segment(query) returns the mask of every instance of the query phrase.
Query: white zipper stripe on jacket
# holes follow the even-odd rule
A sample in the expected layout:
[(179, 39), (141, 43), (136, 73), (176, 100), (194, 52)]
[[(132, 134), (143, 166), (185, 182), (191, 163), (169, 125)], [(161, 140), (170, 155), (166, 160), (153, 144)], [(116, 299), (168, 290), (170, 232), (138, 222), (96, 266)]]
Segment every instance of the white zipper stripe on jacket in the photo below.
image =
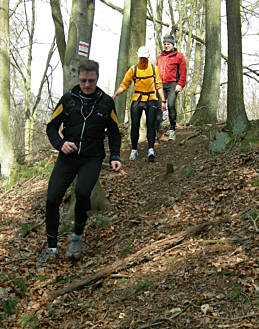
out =
[(103, 93), (101, 92), (99, 96), (98, 98), (97, 96), (97, 98), (92, 106), (90, 113), (85, 117), (83, 113), (83, 105), (84, 105), (83, 101), (80, 96), (79, 96), (72, 92), (72, 96), (73, 95), (78, 98), (80, 99), (81, 103), (81, 107), (80, 112), (81, 110), (81, 115), (82, 115), (84, 119), (84, 123), (81, 131), (80, 140), (78, 150), (78, 155), (79, 155), (81, 151), (81, 147), (83, 135), (85, 128), (85, 123), (89, 116), (93, 113), (95, 105), (99, 99), (102, 95)]
[(83, 113), (83, 103), (81, 106), (81, 113), (84, 119), (83, 127), (82, 128), (80, 138), (79, 146), (78, 151), (78, 155), (80, 154), (81, 150), (81, 146), (83, 135), (85, 128), (85, 123), (89, 116), (93, 113), (94, 107), (94, 105), (93, 105), (89, 114), (85, 117)]

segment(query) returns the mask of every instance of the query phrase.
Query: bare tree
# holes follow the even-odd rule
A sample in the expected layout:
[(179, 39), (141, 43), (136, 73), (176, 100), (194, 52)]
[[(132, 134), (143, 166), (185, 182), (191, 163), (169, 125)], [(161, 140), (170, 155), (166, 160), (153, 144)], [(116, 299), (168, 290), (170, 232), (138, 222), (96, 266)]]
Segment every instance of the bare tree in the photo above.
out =
[(205, 19), (205, 32), (206, 34), (205, 38), (206, 42), (205, 63), (202, 87), (200, 97), (196, 109), (189, 123), (199, 125), (206, 123), (217, 123), (217, 108), (219, 100), (220, 90), (221, 53), (221, 21), (220, 16), (221, 0), (207, 0), (205, 3), (206, 14)]
[[(190, 63), (190, 55), (186, 55), (187, 69), (187, 73), (189, 77), (186, 88), (183, 91), (183, 119), (184, 123), (189, 122), (191, 115), (192, 111), (196, 106), (196, 96), (199, 90), (201, 85), (202, 77), (204, 53), (204, 45), (200, 42), (195, 39), (192, 39), (194, 50), (193, 61), (191, 66)], [(194, 6), (195, 10), (195, 20), (194, 25), (195, 35), (199, 36), (199, 38), (203, 39), (204, 29), (204, 17), (203, 13), (204, 5), (203, 1), (195, 0)], [(188, 41), (189, 39), (191, 34), (188, 34)], [(182, 117), (180, 113), (179, 118)]]
[(53, 20), (55, 25), (55, 31), (58, 49), (63, 71), (63, 88), (64, 92), (68, 90), (78, 83), (77, 69), (80, 59), (89, 56), (92, 34), (95, 5), (95, 0), (73, 0), (70, 16), (69, 28), (67, 42), (66, 42), (64, 26), (63, 20), (60, 7), (60, 0), (51, 0), (50, 2)]
[(9, 178), (14, 160), (13, 150), (11, 145), (9, 128), (10, 106), (10, 75), (9, 52), (9, 18), (8, 14), (9, 6), (9, 0), (0, 0), (0, 66), (1, 77), (0, 82), (0, 155), (1, 175)]
[[(116, 77), (115, 90), (117, 90), (119, 86), (128, 67), (129, 59), (128, 46), (128, 42), (130, 34), (131, 16), (131, 8), (132, 0), (124, 0), (124, 5), (122, 25), (121, 30), (119, 50), (117, 64), (117, 72)], [(127, 92), (118, 97), (115, 100), (116, 110), (117, 108), (118, 119), (120, 123), (124, 122), (125, 118), (126, 102), (127, 96)]]
[(240, 134), (246, 131), (249, 126), (249, 122), (246, 113), (244, 104), (243, 87), (242, 60), (242, 45), (241, 28), (240, 5), (240, 0), (226, 0), (227, 19), (228, 41), (228, 80), (227, 103), (227, 127), (235, 134)]
[[(12, 17), (12, 30), (10, 31), (11, 39), (11, 46), (10, 57), (11, 55), (12, 80), (13, 92), (17, 88), (22, 95), (23, 105), (19, 107), (19, 120), (15, 123), (19, 123), (19, 129), (12, 129), (20, 132), (20, 139), (19, 146), (16, 150), (15, 154), (17, 159), (20, 161), (20, 159), (31, 160), (33, 157), (32, 151), (33, 151), (35, 131), (34, 127), (38, 114), (38, 109), (44, 85), (47, 79), (47, 73), (54, 50), (55, 41), (52, 42), (47, 59), (45, 63), (45, 68), (42, 76), (40, 82), (36, 97), (33, 93), (32, 88), (32, 72), (33, 50), (35, 43), (36, 13), (36, 5), (35, 0), (30, 1), (32, 2), (18, 1), (10, 14), (9, 18)], [(16, 103), (15, 99), (18, 95), (12, 95), (13, 105), (17, 104)], [(12, 113), (14, 113), (16, 109), (14, 107)], [(18, 5), (23, 3), (23, 7)]]

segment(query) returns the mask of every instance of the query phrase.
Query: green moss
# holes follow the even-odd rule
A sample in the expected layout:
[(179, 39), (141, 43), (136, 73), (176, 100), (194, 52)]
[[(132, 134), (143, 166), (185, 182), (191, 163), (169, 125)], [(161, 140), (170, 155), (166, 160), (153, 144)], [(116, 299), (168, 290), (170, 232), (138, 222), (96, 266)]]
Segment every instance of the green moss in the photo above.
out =
[(227, 148), (231, 140), (230, 136), (225, 132), (217, 132), (215, 138), (216, 139), (210, 142), (209, 143), (209, 149), (210, 153), (214, 154), (222, 152), (224, 152)]
[(252, 186), (257, 187), (259, 186), (259, 178), (255, 178), (251, 180), (251, 182)]
[(15, 313), (17, 310), (19, 299), (16, 297), (9, 297), (11, 298), (3, 299), (0, 301), (0, 305), (4, 313), (9, 315)]
[(109, 218), (104, 216), (99, 216), (97, 217), (96, 218), (96, 225), (98, 228), (102, 228), (108, 226), (109, 224)]
[(186, 172), (186, 176), (189, 177), (194, 175), (195, 174), (195, 170), (193, 169), (188, 169)]
[(14, 185), (18, 183), (21, 183), (30, 179), (35, 176), (43, 178), (49, 176), (53, 167), (53, 163), (52, 163), (45, 161), (41, 161), (31, 166), (25, 165), (21, 165), (17, 163), (16, 162), (15, 166), (12, 171), (10, 177), (10, 181), (6, 184), (4, 186), (5, 189), (8, 189)]
[(120, 251), (120, 255), (123, 257), (124, 257), (128, 256), (131, 252), (132, 251), (132, 247), (130, 246), (128, 246), (126, 247)]
[(25, 314), (20, 317), (19, 322), (21, 326), (21, 328), (25, 328), (25, 327), (29, 328), (33, 328), (34, 329), (39, 328), (39, 321), (37, 317), (35, 315), (31, 314), (27, 315)]

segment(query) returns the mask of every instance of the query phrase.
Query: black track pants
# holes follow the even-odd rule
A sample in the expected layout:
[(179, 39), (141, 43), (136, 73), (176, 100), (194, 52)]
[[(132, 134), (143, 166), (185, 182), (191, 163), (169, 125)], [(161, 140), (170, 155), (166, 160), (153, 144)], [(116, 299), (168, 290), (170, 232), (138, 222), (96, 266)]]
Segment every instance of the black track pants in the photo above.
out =
[(167, 83), (163, 84), (163, 89), (165, 97), (165, 98), (167, 101), (168, 115), (169, 113), (170, 128), (171, 130), (175, 130), (176, 125), (176, 121), (177, 115), (175, 104), (176, 103), (177, 93), (175, 92), (176, 82), (169, 82), (171, 83)]
[(155, 137), (155, 123), (157, 111), (157, 101), (151, 101), (143, 102), (133, 101), (131, 105), (131, 137), (132, 149), (137, 149), (138, 142), (139, 138), (139, 134), (140, 122), (143, 111), (144, 109), (146, 117), (147, 132), (148, 148), (152, 148), (154, 147)]
[(87, 217), (87, 211), (91, 208), (90, 199), (91, 193), (99, 177), (102, 161), (100, 158), (74, 158), (62, 156), (59, 156), (57, 160), (51, 175), (48, 186), (46, 209), (46, 228), (48, 244), (48, 247), (57, 247), (57, 237), (60, 218), (59, 211), (59, 207), (62, 201), (64, 195), (67, 189), (73, 181), (77, 175), (77, 180), (75, 188), (76, 203), (75, 206), (75, 223), (74, 232), (79, 235), (82, 235)]

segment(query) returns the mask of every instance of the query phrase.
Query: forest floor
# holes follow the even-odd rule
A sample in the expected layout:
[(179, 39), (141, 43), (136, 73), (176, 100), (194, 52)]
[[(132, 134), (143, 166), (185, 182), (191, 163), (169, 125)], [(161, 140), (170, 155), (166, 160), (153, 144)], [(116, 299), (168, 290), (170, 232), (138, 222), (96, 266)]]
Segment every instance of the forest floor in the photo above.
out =
[[(177, 328), (181, 329), (208, 328), (259, 328), (259, 156), (259, 135), (252, 147), (244, 147), (238, 142), (225, 152), (214, 156), (209, 155), (207, 148), (211, 127), (178, 127), (176, 141), (169, 142), (164, 134), (156, 145), (156, 158), (154, 163), (147, 162), (147, 142), (140, 143), (139, 156), (135, 162), (128, 161), (130, 149), (122, 149), (123, 169), (120, 174), (112, 173), (106, 164), (102, 170), (100, 180), (112, 209), (92, 214), (88, 221), (84, 236), (83, 257), (78, 263), (67, 260), (64, 255), (69, 242), (71, 222), (61, 220), (59, 243), (60, 256), (56, 262), (37, 269), (35, 263), (42, 249), (46, 247), (44, 217), (46, 191), (48, 179), (36, 176), (7, 190), (0, 190), (0, 215), (1, 219), (0, 246), (0, 328), (38, 328), (77, 329), (90, 328), (112, 329)], [(49, 162), (53, 161), (53, 156), (49, 156)]]

